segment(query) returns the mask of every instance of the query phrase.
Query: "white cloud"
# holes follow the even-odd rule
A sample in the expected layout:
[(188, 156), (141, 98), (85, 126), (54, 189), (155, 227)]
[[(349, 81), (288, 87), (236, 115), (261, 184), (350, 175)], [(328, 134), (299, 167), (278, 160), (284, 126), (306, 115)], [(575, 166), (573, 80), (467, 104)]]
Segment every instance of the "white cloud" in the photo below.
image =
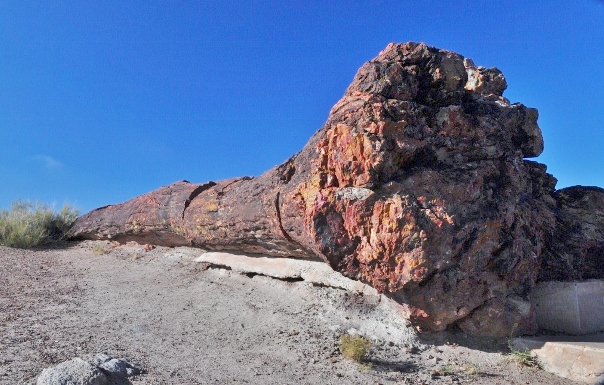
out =
[(45, 155), (36, 155), (30, 159), (34, 161), (42, 164), (44, 168), (48, 169), (49, 170), (55, 170), (59, 169), (63, 167), (63, 164), (59, 161), (49, 156)]

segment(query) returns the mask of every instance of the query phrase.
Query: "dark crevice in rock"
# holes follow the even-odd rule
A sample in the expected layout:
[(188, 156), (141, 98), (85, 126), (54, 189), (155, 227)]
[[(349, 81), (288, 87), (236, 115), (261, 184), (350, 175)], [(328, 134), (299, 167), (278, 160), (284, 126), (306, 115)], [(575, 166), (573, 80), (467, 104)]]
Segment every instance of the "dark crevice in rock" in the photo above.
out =
[(278, 191), (275, 198), (275, 207), (278, 224), (280, 231), (287, 241), (292, 242), (294, 241), (292, 239), (283, 227), (281, 216), (280, 207), (280, 196), (281, 192), (279, 191)]
[(437, 275), (440, 274), (441, 274), (445, 271), (435, 270), (433, 270), (430, 274), (425, 277), (421, 281), (417, 282), (417, 288), (418, 286), (420, 288), (425, 287), (431, 283), (433, 278)]
[(473, 317), (476, 313), (477, 312), (483, 308), (490, 299), (489, 297), (488, 299), (472, 308), (467, 314), (467, 315), (463, 317), (458, 319), (449, 326), (452, 328), (462, 330), (461, 324), (462, 324)]
[(313, 287), (322, 288), (329, 288), (336, 289), (340, 290), (347, 291), (346, 289), (339, 287), (329, 285), (321, 283), (315, 282), (309, 282)]
[(206, 263), (206, 267), (209, 269), (220, 269), (225, 270), (232, 271), (232, 269), (230, 266), (226, 265), (217, 264), (213, 263)]
[(295, 165), (293, 160), (294, 158), (293, 156), (292, 158), (282, 165), (278, 167), (279, 178), (281, 182), (287, 184), (291, 179), (294, 175), (296, 171)]
[[(245, 272), (240, 274), (247, 276), (248, 278), (252, 278), (256, 276), (261, 276), (270, 278), (286, 282), (300, 282), (305, 280), (301, 277), (277, 277), (270, 275), (264, 274), (257, 272)], [(207, 267), (211, 269), (221, 269), (225, 270), (234, 271), (230, 266), (226, 265), (219, 264), (213, 263), (208, 263)]]
[(186, 199), (184, 203), (184, 207), (182, 213), (182, 218), (184, 221), (185, 212), (193, 200), (204, 191), (216, 185), (216, 183), (212, 181), (210, 181), (198, 187), (194, 190), (191, 192), (190, 196)]
[(254, 179), (254, 177), (246, 176), (244, 177), (234, 178), (227, 183), (222, 186), (221, 187), (219, 191), (216, 192), (219, 197), (224, 195), (226, 190), (233, 185), (243, 181), (246, 181)]

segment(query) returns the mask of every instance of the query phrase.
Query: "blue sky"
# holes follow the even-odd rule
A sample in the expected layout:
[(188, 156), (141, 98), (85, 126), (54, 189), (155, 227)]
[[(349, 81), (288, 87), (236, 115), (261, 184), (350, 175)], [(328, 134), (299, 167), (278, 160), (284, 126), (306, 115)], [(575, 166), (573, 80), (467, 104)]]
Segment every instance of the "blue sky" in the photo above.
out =
[(604, 2), (595, 0), (503, 1), (187, 1), (0, 1), (0, 209), (18, 199), (37, 200), (59, 206), (68, 201), (84, 212), (103, 205), (117, 203), (181, 179), (200, 182), (245, 175), (257, 175), (295, 154), (324, 122), (333, 104), (341, 97), (360, 65), (376, 56), (390, 42), (421, 41), (471, 57), (477, 65), (501, 68), (510, 85), (503, 96), (539, 110), (546, 150), (537, 160), (548, 165), (548, 171), (559, 179), (558, 188), (576, 184), (604, 186)]

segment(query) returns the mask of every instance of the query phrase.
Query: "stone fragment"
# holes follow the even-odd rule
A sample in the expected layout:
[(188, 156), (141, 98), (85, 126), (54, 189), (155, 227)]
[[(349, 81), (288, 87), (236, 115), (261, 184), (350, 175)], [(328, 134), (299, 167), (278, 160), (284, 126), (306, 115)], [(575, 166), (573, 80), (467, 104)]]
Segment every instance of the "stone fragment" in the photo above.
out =
[(110, 378), (97, 367), (85, 361), (78, 357), (61, 363), (55, 366), (44, 369), (38, 378), (36, 384), (39, 385), (111, 385)]
[(476, 336), (485, 336), (506, 337), (508, 338), (518, 330), (522, 330), (524, 334), (535, 334), (538, 330), (538, 326), (535, 320), (535, 312), (531, 302), (512, 296), (505, 298), (495, 298), (488, 301), (478, 309), (474, 310), (472, 317), (468, 317), (458, 323), (460, 329), (465, 333)]
[(140, 369), (139, 369), (125, 361), (120, 359), (114, 358), (112, 356), (105, 354), (98, 354), (93, 360), (94, 364), (115, 379), (131, 377), (140, 373)]
[(39, 385), (127, 385), (131, 383), (126, 378), (139, 374), (140, 370), (123, 360), (114, 358), (106, 354), (99, 354), (89, 360), (85, 360), (79, 357), (63, 362), (55, 366), (44, 369), (38, 378), (36, 384)]

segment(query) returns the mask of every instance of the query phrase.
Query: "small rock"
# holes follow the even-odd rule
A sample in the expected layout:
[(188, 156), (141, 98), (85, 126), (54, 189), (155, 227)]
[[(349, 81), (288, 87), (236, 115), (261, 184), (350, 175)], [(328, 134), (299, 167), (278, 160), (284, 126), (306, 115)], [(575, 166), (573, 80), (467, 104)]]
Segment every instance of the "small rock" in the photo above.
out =
[(104, 353), (100, 353), (93, 358), (92, 363), (94, 365), (98, 366), (104, 363), (113, 359), (113, 357), (109, 355)]
[(63, 362), (55, 366), (44, 369), (38, 378), (36, 385), (70, 385), (74, 384), (83, 385), (110, 385), (110, 380), (108, 376), (95, 366), (79, 358), (73, 358), (73, 359)]
[(63, 362), (55, 366), (44, 369), (38, 378), (36, 385), (112, 385), (120, 383), (125, 383), (125, 378), (140, 374), (140, 370), (123, 360), (114, 358), (111, 356), (103, 353), (97, 355), (88, 362), (79, 357)]
[(99, 366), (101, 368), (112, 374), (117, 375), (121, 377), (130, 377), (140, 373), (140, 369), (136, 368), (124, 361), (115, 358), (106, 362)]
[(418, 347), (415, 346), (405, 349), (405, 352), (411, 354), (416, 354), (420, 353), (420, 349)]

